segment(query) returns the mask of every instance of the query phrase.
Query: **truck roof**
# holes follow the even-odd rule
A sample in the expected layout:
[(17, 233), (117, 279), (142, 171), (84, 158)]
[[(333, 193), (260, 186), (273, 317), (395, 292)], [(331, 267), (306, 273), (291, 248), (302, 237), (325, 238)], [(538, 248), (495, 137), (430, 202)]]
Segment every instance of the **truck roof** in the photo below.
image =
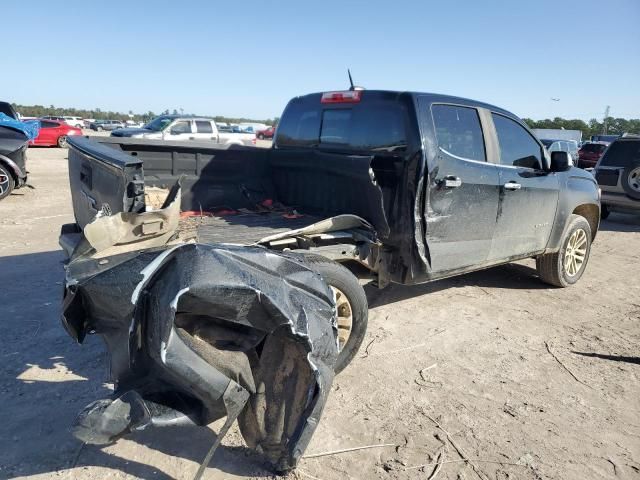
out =
[[(481, 107), (510, 117), (519, 118), (513, 113), (491, 104), (467, 98), (442, 94), (425, 92), (407, 91), (381, 90), (368, 90), (362, 90), (364, 97), (373, 95), (378, 97), (401, 96), (409, 96), (413, 98), (422, 97), (427, 97), (430, 102), (439, 103), (446, 103), (475, 106)], [(323, 93), (334, 91), (346, 91), (344, 90), (329, 90), (324, 92), (317, 92), (303, 95), (296, 97), (301, 99), (314, 96), (322, 96)]]

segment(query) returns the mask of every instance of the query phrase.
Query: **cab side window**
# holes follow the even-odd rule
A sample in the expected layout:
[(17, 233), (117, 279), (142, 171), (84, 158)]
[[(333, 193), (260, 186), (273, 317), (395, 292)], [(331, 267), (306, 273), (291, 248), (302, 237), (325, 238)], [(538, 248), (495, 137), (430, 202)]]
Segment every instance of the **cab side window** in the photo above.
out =
[(521, 167), (535, 169), (542, 169), (542, 151), (540, 146), (528, 132), (528, 131), (516, 122), (504, 116), (498, 114), (492, 113), (493, 120), (497, 134), (500, 151), (500, 163), (504, 165)]
[(187, 121), (177, 121), (171, 128), (170, 133), (174, 135), (181, 134), (186, 134), (191, 133), (191, 122)]
[(213, 133), (211, 122), (207, 121), (196, 121), (196, 129), (197, 133)]
[(473, 108), (440, 104), (435, 104), (431, 107), (439, 149), (455, 157), (468, 160), (485, 161), (486, 157), (483, 134), (477, 110)]

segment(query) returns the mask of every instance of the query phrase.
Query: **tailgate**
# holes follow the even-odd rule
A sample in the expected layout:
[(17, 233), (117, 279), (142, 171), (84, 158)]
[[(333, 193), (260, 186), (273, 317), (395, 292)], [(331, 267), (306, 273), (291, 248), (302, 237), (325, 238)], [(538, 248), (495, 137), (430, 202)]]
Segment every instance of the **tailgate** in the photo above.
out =
[(133, 212), (138, 213), (144, 211), (144, 177), (142, 161), (135, 157), (93, 141), (87, 137), (68, 137), (69, 151), (68, 159), (69, 163), (69, 178), (74, 212), (77, 224), (82, 228), (94, 219), (97, 213), (102, 210), (107, 215), (120, 212)]

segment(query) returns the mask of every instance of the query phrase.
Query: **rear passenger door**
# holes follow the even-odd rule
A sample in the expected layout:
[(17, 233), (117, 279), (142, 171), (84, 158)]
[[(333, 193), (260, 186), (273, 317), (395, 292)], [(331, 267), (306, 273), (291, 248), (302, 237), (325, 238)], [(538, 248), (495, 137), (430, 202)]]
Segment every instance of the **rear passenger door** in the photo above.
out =
[(435, 129), (437, 151), (434, 164), (430, 165), (429, 194), (425, 206), (426, 237), (433, 272), (444, 272), (481, 264), (486, 261), (490, 251), (498, 207), (498, 174), (496, 166), (488, 162), (481, 120), (477, 109), (467, 106), (443, 104), (420, 105), (423, 114), (427, 111)]
[(195, 120), (195, 134), (191, 135), (194, 139), (199, 140), (207, 140), (209, 141), (217, 139), (214, 132), (214, 127), (211, 121), (203, 120)]
[(506, 260), (512, 257), (525, 255), (542, 251), (546, 247), (554, 222), (558, 200), (559, 188), (557, 175), (545, 169), (545, 163), (542, 146), (525, 127), (507, 116), (492, 112), (491, 115), (499, 148), (497, 160), (500, 178), (500, 201), (494, 238), (489, 256), (489, 260)]

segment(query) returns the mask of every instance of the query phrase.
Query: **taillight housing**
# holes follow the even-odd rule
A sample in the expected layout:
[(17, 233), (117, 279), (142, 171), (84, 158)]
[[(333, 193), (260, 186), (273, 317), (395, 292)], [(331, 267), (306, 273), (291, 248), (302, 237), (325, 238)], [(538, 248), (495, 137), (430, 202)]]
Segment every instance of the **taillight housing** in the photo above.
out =
[(360, 102), (362, 95), (362, 90), (351, 90), (349, 91), (345, 91), (327, 92), (323, 93), (321, 99), (321, 103), (325, 104), (340, 103), (356, 103)]

